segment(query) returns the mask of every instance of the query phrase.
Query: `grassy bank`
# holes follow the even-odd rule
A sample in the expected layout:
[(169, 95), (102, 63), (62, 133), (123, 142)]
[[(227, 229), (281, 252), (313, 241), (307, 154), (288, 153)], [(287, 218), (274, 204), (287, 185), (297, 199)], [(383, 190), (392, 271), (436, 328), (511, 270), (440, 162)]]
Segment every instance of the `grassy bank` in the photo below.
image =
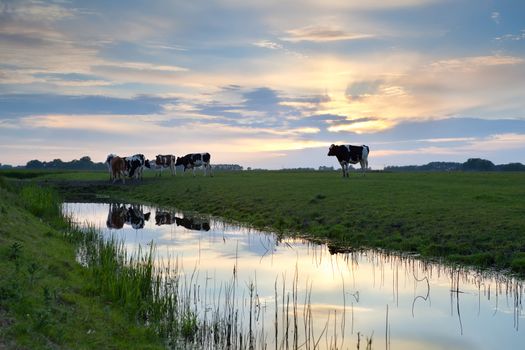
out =
[[(228, 348), (265, 348), (264, 332), (257, 334), (251, 323), (245, 333), (243, 322), (244, 310), (240, 313), (240, 305), (244, 300), (236, 300), (234, 273), (230, 282), (223, 285), (225, 297), (200, 305), (204, 311), (199, 312), (196, 306), (202, 302), (199, 293), (201, 286), (194, 283), (194, 274), (186, 275), (179, 268), (156, 258), (154, 245), (149, 243), (147, 249), (130, 254), (123, 242), (103, 236), (101, 231), (91, 228), (81, 230), (61, 211), (61, 199), (53, 189), (30, 182), (6, 183), (5, 178), (0, 177), (0, 211), (3, 224), (0, 228), (0, 319), (0, 348), (29, 349), (95, 349)], [(254, 304), (256, 297), (252, 287), (249, 302)], [(251, 321), (256, 311), (250, 309), (248, 316)]]
[(218, 173), (212, 178), (184, 176), (155, 178), (150, 174), (142, 184), (108, 185), (106, 173), (71, 173), (49, 174), (42, 178), (51, 183), (61, 183), (61, 188), (67, 193), (97, 193), (131, 201), (147, 202), (213, 214), (263, 228), (269, 228), (283, 232), (301, 233), (322, 239), (328, 239), (340, 245), (378, 247), (419, 253), (428, 257), (443, 257), (451, 261), (503, 268), (512, 267), (515, 272), (525, 273), (525, 173), (371, 173), (363, 177), (354, 173), (349, 179), (342, 179), (337, 173), (308, 172), (240, 172), (236, 173)]
[(163, 348), (163, 343), (154, 330), (139, 323), (132, 317), (130, 311), (102, 291), (99, 279), (91, 269), (83, 268), (76, 260), (76, 251), (80, 235), (60, 215), (59, 199), (54, 192), (34, 186), (24, 187), (13, 192), (6, 190), (6, 183), (0, 178), (0, 248), (0, 341), (0, 348), (17, 349), (45, 349), (68, 348), (82, 349), (99, 348), (139, 348), (152, 349)]

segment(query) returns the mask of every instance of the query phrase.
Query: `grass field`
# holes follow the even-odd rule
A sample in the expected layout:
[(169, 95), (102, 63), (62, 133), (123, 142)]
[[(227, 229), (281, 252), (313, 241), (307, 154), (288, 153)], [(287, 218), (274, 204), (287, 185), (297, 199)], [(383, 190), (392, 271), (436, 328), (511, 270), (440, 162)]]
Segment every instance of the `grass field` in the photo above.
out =
[(377, 247), (417, 253), (427, 257), (443, 257), (452, 261), (488, 267), (509, 268), (521, 273), (525, 272), (525, 173), (462, 173), (370, 173), (365, 176), (354, 174), (348, 179), (343, 179), (336, 172), (296, 172), (271, 171), (255, 172), (218, 173), (212, 178), (204, 178), (200, 172), (194, 179), (189, 173), (184, 176), (154, 178), (150, 172), (142, 184), (108, 185), (106, 173), (87, 173), (69, 172), (41, 174), (37, 179), (58, 184), (65, 193), (81, 195), (85, 193), (106, 194), (118, 199), (164, 205), (216, 215), (262, 228), (268, 228), (287, 234), (302, 234), (328, 241), (335, 245), (357, 247)]

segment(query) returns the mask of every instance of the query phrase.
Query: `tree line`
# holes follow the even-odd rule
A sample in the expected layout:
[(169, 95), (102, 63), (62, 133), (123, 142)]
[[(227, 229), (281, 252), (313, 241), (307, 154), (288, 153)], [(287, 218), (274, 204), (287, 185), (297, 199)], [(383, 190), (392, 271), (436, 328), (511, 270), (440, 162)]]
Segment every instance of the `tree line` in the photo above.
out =
[[(13, 167), (13, 166), (0, 163), (0, 169), (19, 169), (42, 170), (46, 169), (55, 170), (88, 170), (92, 171), (103, 170), (107, 170), (107, 164), (100, 162), (93, 162), (89, 156), (84, 156), (79, 159), (75, 159), (71, 161), (63, 161), (60, 159), (56, 159), (49, 161), (31, 160), (27, 162), (25, 166), (19, 166)], [(239, 171), (244, 170), (242, 166), (235, 164), (214, 164), (213, 167), (215, 171)]]
[(465, 163), (453, 162), (433, 162), (423, 165), (395, 166), (386, 166), (383, 170), (394, 172), (415, 172), (419, 171), (423, 172), (442, 171), (525, 171), (525, 166), (521, 163), (512, 163), (496, 165), (489, 160), (478, 158), (469, 158)]

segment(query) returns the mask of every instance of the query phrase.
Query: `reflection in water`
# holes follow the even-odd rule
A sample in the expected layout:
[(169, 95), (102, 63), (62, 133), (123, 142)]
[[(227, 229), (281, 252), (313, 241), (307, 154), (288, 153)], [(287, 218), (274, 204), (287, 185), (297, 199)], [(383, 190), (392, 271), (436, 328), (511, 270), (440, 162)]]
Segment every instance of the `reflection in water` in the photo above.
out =
[(109, 205), (109, 212), (107, 217), (106, 224), (107, 228), (112, 229), (122, 229), (124, 226), (124, 224), (130, 225), (134, 229), (140, 229), (144, 228), (145, 222), (149, 220), (150, 212), (144, 213), (142, 206), (138, 205), (132, 205), (128, 206), (113, 203)]
[[(215, 219), (190, 216), (174, 211), (127, 205), (69, 203), (63, 207), (79, 222), (110, 228), (104, 234), (122, 239), (131, 253), (153, 241), (157, 248), (159, 263), (175, 266), (179, 270), (181, 291), (189, 297), (188, 305), (206, 325), (214, 325), (218, 313), (228, 316), (232, 336), (242, 334), (244, 338), (226, 337), (222, 342), (233, 348), (247, 347), (252, 344), (257, 348), (339, 348), (364, 348), (371, 343), (374, 348), (401, 349), (518, 349), (525, 343), (525, 331), (518, 325), (523, 317), (523, 281), (499, 274), (480, 273), (467, 269), (443, 265), (436, 262), (418, 260), (412, 256), (367, 250), (340, 250), (298, 239), (280, 239), (275, 235), (228, 224)], [(148, 221), (150, 212), (155, 214), (155, 223)], [(214, 339), (209, 338), (209, 348), (214, 348)], [(212, 337), (208, 333), (200, 337)]]
[(157, 210), (155, 217), (156, 225), (158, 226), (165, 225), (169, 225), (176, 224), (177, 226), (181, 226), (189, 230), (204, 231), (209, 231), (210, 227), (209, 220), (203, 217), (189, 216), (178, 217), (173, 213), (166, 211), (161, 211)]

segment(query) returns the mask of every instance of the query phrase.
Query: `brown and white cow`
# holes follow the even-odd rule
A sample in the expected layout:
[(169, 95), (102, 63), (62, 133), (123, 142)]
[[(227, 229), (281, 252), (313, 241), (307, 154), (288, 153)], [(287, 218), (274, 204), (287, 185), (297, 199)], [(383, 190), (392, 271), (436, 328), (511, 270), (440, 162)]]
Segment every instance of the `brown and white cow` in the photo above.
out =
[(163, 169), (168, 168), (171, 170), (171, 175), (176, 175), (176, 159), (175, 155), (160, 155), (160, 154), (156, 156), (156, 157), (154, 165), (157, 170), (159, 170), (160, 177)]
[(125, 182), (125, 178), (127, 170), (127, 164), (125, 159), (118, 157), (120, 156), (115, 156), (111, 159), (110, 163), (111, 169), (111, 177), (113, 181), (114, 184), (117, 179), (122, 179), (122, 183), (124, 184)]

